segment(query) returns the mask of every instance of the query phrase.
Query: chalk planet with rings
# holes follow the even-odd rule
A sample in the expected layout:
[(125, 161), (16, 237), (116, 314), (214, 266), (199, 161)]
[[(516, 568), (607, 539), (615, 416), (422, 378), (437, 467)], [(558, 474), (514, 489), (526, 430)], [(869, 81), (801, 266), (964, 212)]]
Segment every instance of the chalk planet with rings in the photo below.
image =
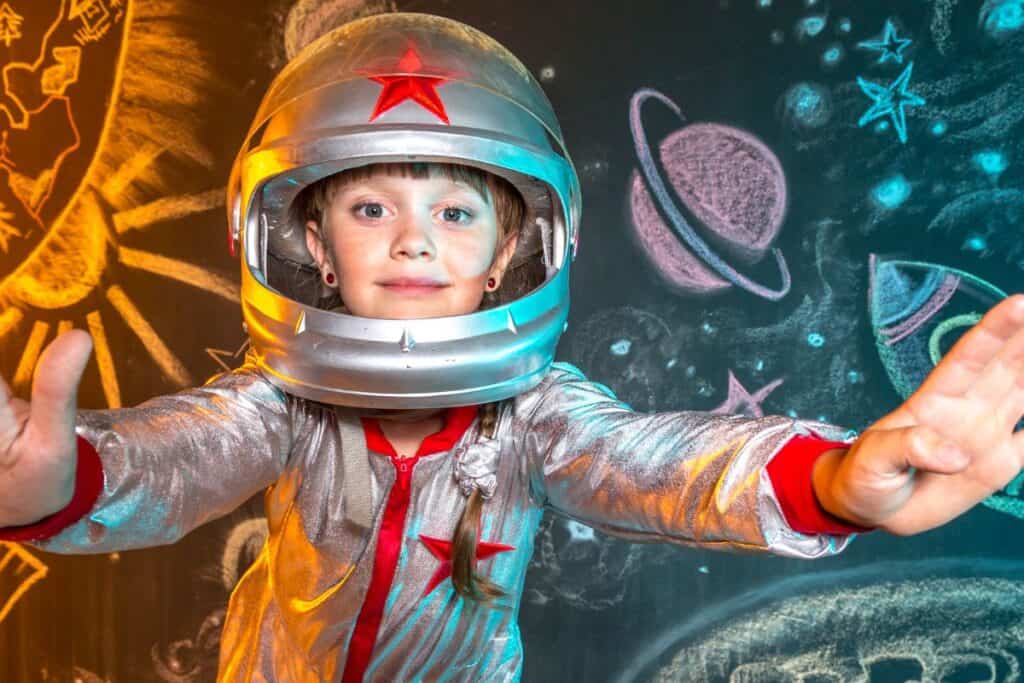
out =
[[(736, 286), (764, 299), (778, 301), (790, 291), (791, 278), (781, 250), (772, 248), (782, 284), (775, 288), (754, 282), (729, 261), (739, 261), (739, 267), (749, 267), (759, 262), (779, 233), (786, 212), (787, 196), (785, 177), (779, 160), (764, 143), (745, 131), (717, 123), (693, 123), (674, 130), (657, 147), (663, 175), (652, 154), (641, 117), (642, 105), (651, 98), (660, 101), (682, 120), (686, 121), (678, 105), (660, 92), (647, 88), (636, 91), (630, 102), (630, 126), (640, 170), (633, 173), (630, 192), (630, 209), (635, 235), (651, 263), (668, 284), (679, 293), (709, 294)], [(701, 232), (697, 231), (677, 204), (676, 198), (694, 218)]]

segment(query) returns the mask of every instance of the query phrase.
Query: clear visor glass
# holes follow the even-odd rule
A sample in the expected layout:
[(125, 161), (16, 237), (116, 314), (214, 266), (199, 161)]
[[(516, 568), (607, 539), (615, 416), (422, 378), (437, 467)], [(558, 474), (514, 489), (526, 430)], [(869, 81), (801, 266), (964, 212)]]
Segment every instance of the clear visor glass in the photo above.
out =
[[(288, 182), (287, 199), (280, 196), (281, 182), (267, 182), (258, 193), (249, 213), (243, 254), (257, 278), (274, 292), (302, 305), (342, 313), (348, 312), (335, 286), (328, 285), (307, 246), (307, 221), (317, 219), (320, 207), (328, 194), (325, 187), (312, 185), (298, 190)], [(549, 281), (566, 262), (566, 232), (560, 203), (552, 190), (538, 183), (525, 186), (508, 184), (507, 189), (516, 194), (520, 202), (518, 209), (517, 243), (515, 252), (497, 290), (485, 293), (480, 310), (503, 305), (528, 296)]]

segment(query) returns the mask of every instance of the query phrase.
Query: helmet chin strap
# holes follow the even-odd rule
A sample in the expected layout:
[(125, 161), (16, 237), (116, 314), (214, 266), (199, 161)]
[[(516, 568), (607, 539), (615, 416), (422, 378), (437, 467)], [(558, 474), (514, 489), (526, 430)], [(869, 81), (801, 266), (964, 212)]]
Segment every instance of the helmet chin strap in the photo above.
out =
[(337, 408), (339, 435), (341, 439), (344, 499), (346, 506), (346, 516), (351, 522), (365, 530), (371, 530), (373, 525), (372, 486), (372, 474), (370, 470), (369, 454), (364, 433), (358, 414), (351, 410)]

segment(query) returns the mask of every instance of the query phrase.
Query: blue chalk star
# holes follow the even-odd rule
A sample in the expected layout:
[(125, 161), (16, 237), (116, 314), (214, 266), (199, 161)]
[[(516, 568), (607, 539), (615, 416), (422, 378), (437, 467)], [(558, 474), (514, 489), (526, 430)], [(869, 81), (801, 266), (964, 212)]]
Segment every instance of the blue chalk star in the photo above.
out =
[(871, 122), (887, 116), (891, 117), (892, 125), (896, 130), (901, 143), (906, 143), (907, 139), (905, 107), (925, 105), (925, 100), (918, 95), (907, 90), (913, 67), (912, 61), (895, 80), (887, 86), (880, 85), (866, 80), (859, 76), (857, 80), (861, 89), (873, 102), (872, 106), (864, 113), (858, 121), (858, 125), (862, 127)]
[(897, 37), (896, 29), (891, 20), (887, 18), (882, 37), (878, 39), (863, 41), (857, 44), (861, 48), (876, 51), (880, 53), (877, 63), (881, 64), (891, 60), (898, 64), (903, 64), (902, 52), (911, 44), (913, 40)]

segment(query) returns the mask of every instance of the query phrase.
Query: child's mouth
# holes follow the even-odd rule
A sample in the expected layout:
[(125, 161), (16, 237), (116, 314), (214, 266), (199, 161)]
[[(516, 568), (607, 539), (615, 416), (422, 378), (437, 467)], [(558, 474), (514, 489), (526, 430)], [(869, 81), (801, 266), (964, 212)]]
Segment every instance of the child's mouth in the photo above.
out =
[(416, 286), (394, 285), (385, 285), (384, 287), (389, 291), (397, 293), (414, 295), (417, 294), (427, 294), (439, 291), (443, 287), (437, 286)]
[(425, 278), (399, 278), (378, 283), (388, 291), (406, 295), (424, 295), (434, 293), (448, 286), (448, 284)]

